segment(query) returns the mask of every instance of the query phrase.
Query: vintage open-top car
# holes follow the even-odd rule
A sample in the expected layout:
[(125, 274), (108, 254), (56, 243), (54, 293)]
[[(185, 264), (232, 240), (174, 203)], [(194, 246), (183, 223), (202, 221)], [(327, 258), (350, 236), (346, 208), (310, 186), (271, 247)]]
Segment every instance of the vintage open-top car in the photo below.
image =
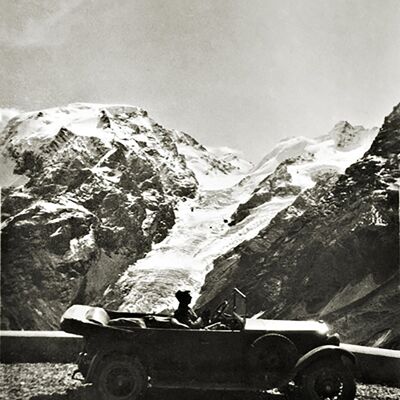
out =
[(201, 329), (184, 329), (174, 323), (174, 319), (165, 315), (110, 311), (97, 307), (74, 305), (65, 312), (61, 321), (61, 327), (64, 331), (85, 336), (85, 347), (78, 360), (78, 370), (87, 382), (92, 382), (101, 400), (133, 400), (144, 394), (148, 387), (169, 388), (186, 388), (263, 391), (277, 388), (289, 398), (320, 399), (354, 399), (356, 388), (351, 368), (355, 360), (351, 353), (339, 347), (338, 335), (330, 335), (328, 326), (322, 321), (291, 321), (246, 318), (246, 297), (235, 288), (230, 314), (227, 314), (228, 302), (222, 303), (211, 318), (212, 324)]

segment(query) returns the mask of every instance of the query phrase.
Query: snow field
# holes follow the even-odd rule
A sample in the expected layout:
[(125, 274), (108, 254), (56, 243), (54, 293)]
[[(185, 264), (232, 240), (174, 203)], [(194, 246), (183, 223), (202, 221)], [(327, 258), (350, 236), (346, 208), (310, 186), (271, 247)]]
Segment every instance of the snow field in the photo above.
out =
[(195, 173), (200, 186), (197, 198), (180, 204), (176, 213), (176, 223), (165, 240), (155, 245), (145, 258), (130, 266), (117, 283), (126, 294), (119, 310), (154, 312), (173, 309), (178, 305), (173, 294), (180, 289), (192, 290), (193, 304), (198, 297), (207, 272), (211, 269), (214, 260), (232, 249), (244, 241), (254, 238), (260, 231), (267, 226), (277, 213), (292, 204), (297, 196), (274, 197), (269, 201), (251, 210), (251, 214), (235, 226), (230, 227), (227, 223), (239, 204), (247, 200), (256, 186), (284, 160), (302, 155), (309, 156), (287, 167), (292, 179), (291, 184), (299, 186), (302, 191), (314, 187), (317, 173), (332, 171), (343, 173), (348, 166), (362, 156), (372, 143), (374, 135), (365, 135), (359, 141), (358, 146), (345, 151), (337, 147), (331, 133), (316, 139), (310, 139), (302, 137), (284, 140), (254, 169), (246, 175), (238, 172), (225, 175), (214, 172), (210, 174), (204, 160), (199, 161), (198, 154), (188, 146), (178, 147), (186, 157), (188, 164)]

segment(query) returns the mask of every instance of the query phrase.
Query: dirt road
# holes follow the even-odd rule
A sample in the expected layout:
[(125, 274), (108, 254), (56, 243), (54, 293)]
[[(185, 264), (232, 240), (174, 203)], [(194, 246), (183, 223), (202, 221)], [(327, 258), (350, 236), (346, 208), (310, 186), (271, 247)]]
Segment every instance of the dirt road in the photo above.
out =
[[(92, 388), (88, 385), (84, 385), (77, 381), (71, 379), (71, 375), (75, 368), (74, 364), (0, 364), (0, 399), (11, 400), (97, 400)], [(208, 400), (237, 400), (255, 398), (255, 396), (244, 395), (243, 393), (235, 393), (229, 394), (221, 392), (203, 393), (188, 391), (159, 391), (151, 390), (145, 400), (201, 400), (205, 398)], [(396, 400), (400, 399), (400, 388), (394, 388), (377, 385), (367, 385), (359, 384), (357, 388), (357, 400)], [(282, 396), (271, 396), (263, 396), (264, 400), (269, 397), (271, 399), (282, 399)]]

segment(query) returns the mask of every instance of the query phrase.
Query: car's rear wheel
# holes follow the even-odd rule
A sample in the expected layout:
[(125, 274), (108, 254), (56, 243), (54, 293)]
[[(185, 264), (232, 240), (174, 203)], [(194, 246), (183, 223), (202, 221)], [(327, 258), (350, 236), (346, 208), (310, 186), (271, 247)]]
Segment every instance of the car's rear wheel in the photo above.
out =
[(355, 398), (356, 388), (355, 381), (352, 372), (339, 360), (334, 360), (324, 359), (315, 362), (305, 369), (297, 379), (297, 380), (302, 398), (312, 400), (352, 400)]
[(141, 362), (136, 358), (123, 355), (119, 356), (110, 356), (102, 360), (96, 371), (94, 379), (95, 389), (101, 400), (135, 400), (141, 397), (147, 388), (147, 376)]

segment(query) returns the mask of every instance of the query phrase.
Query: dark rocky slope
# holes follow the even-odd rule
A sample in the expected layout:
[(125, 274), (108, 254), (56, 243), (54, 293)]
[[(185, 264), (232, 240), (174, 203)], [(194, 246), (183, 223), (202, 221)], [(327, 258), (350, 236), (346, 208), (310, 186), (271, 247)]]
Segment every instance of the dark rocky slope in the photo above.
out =
[(400, 349), (399, 237), (399, 193), (396, 181), (399, 177), (400, 131), (400, 105), (397, 105), (385, 121), (371, 147), (359, 161), (353, 164), (341, 175), (329, 172), (311, 189), (300, 195), (292, 205), (278, 214), (269, 225), (252, 240), (243, 243), (230, 252), (215, 261), (213, 270), (207, 275), (197, 306), (214, 308), (222, 299), (230, 297), (232, 288), (237, 286), (248, 296), (248, 314), (263, 312), (266, 318), (296, 319), (313, 318), (324, 319), (340, 332), (345, 341), (359, 344), (376, 345)]

